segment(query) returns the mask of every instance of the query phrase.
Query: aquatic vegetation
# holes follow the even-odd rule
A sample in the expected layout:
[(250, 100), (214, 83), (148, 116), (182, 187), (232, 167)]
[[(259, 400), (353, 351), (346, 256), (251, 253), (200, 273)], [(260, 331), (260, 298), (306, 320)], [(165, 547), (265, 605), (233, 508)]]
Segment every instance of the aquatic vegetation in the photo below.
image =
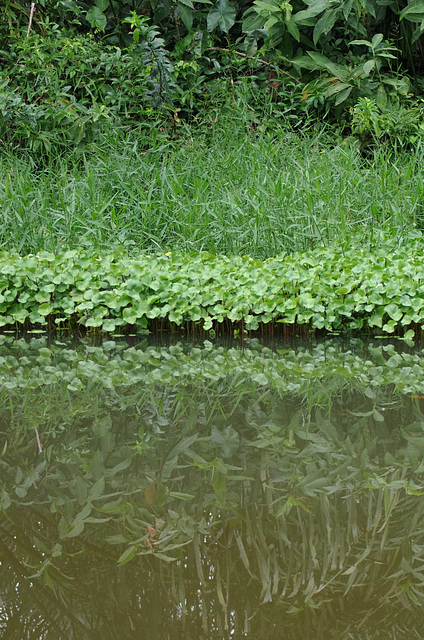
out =
[(378, 247), (319, 248), (288, 255), (281, 255), (261, 261), (248, 257), (215, 256), (206, 252), (187, 255), (172, 254), (130, 256), (121, 251), (105, 254), (71, 250), (57, 255), (46, 252), (23, 257), (5, 252), (0, 253), (0, 326), (76, 326), (110, 332), (130, 326), (135, 331), (180, 327), (188, 331), (255, 331), (266, 325), (282, 323), (285, 332), (308, 331), (351, 331), (395, 333), (411, 339), (416, 329), (420, 330), (424, 313), (424, 287), (422, 269), (423, 244), (421, 239), (412, 237), (401, 246), (392, 241), (380, 242)]

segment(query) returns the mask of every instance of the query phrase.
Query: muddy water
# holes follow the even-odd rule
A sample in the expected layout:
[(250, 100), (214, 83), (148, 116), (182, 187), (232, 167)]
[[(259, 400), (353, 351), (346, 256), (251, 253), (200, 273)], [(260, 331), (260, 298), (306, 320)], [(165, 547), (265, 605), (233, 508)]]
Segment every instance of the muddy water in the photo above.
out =
[(198, 640), (259, 637), (292, 640), (424, 638), (424, 363), (422, 350), (400, 343), (327, 342), (315, 345), (247, 342), (241, 346), (218, 346), (209, 342), (157, 346), (142, 342), (130, 346), (118, 341), (68, 343), (37, 338), (27, 341), (2, 337), (0, 347), (0, 637), (7, 639), (101, 640), (106, 639)]

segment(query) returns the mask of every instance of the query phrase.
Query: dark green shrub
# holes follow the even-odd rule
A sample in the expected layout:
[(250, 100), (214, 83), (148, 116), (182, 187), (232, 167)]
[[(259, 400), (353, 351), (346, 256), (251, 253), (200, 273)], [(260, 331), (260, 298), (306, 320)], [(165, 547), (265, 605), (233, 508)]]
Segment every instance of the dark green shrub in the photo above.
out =
[(424, 135), (424, 126), (423, 122), (424, 110), (423, 101), (417, 101), (405, 106), (398, 105), (381, 108), (374, 99), (360, 98), (355, 106), (351, 109), (352, 121), (352, 132), (359, 138), (362, 148), (387, 142), (394, 147), (400, 149), (416, 144)]
[(143, 39), (126, 50), (102, 44), (90, 34), (80, 34), (70, 31), (61, 31), (54, 26), (45, 37), (34, 32), (27, 38), (15, 38), (9, 51), (4, 53), (8, 64), (0, 74), (0, 134), (3, 141), (29, 147), (34, 150), (41, 148), (48, 152), (53, 141), (61, 144), (87, 142), (93, 139), (94, 132), (100, 123), (121, 116), (137, 121), (146, 117), (146, 111), (159, 106), (170, 99), (171, 70), (163, 44), (156, 30), (146, 27)]

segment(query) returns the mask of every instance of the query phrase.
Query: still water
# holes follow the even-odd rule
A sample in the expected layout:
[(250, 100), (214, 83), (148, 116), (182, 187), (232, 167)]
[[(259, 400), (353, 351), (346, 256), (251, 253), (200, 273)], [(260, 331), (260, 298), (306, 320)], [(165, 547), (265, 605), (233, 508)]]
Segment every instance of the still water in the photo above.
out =
[(327, 341), (319, 344), (278, 343), (266, 346), (252, 339), (239, 346), (219, 346), (207, 341), (161, 345), (107, 341), (100, 344), (31, 338), (17, 340), (0, 336), (0, 637), (5, 640), (205, 640), (239, 638), (295, 640), (424, 639), (424, 351), (400, 342)]

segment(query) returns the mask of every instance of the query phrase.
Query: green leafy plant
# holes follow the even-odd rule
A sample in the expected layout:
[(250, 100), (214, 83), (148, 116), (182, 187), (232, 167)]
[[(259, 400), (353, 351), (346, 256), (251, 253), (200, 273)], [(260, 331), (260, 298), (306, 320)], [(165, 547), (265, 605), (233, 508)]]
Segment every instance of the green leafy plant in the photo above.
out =
[(419, 28), (412, 34), (405, 26), (404, 19), (413, 18), (417, 21), (421, 20), (419, 3), (401, 7), (392, 3), (382, 8), (371, 1), (360, 4), (333, 1), (330, 6), (318, 0), (309, 3), (305, 9), (302, 2), (282, 3), (258, 0), (244, 12), (243, 29), (249, 39), (263, 28), (262, 39), (266, 50), (276, 59), (281, 53), (286, 64), (292, 64), (298, 69), (305, 84), (303, 100), (305, 104), (328, 114), (330, 106), (334, 108), (338, 118), (344, 118), (338, 105), (351, 106), (361, 97), (377, 98), (378, 105), (384, 109), (389, 102), (398, 103), (409, 91), (408, 73), (416, 76), (418, 54), (421, 32)]
[(228, 33), (235, 23), (236, 11), (233, 5), (227, 0), (218, 0), (209, 11), (207, 17), (207, 27), (209, 32), (214, 31), (218, 26), (223, 33)]
[(267, 48), (280, 45), (283, 52), (287, 55), (292, 55), (293, 51), (293, 41), (299, 41), (300, 37), (299, 29), (296, 21), (293, 15), (293, 5), (289, 2), (278, 2), (278, 0), (255, 0), (252, 5), (245, 12), (243, 18), (243, 29), (251, 39), (254, 35), (265, 37)]
[(373, 144), (380, 144), (387, 141), (396, 148), (403, 148), (418, 144), (424, 134), (423, 115), (423, 106), (417, 102), (413, 103), (409, 108), (401, 106), (381, 108), (375, 99), (361, 98), (351, 111), (352, 117), (352, 132), (359, 137), (362, 148)]
[(381, 331), (411, 339), (424, 323), (421, 277), (422, 240), (409, 236), (407, 245), (400, 249), (387, 242), (372, 251), (354, 246), (342, 251), (330, 246), (287, 256), (277, 256), (262, 262), (246, 257), (242, 258), (216, 257), (206, 252), (189, 256), (167, 254), (163, 256), (141, 255), (133, 258), (121, 252), (113, 254), (86, 253), (75, 250), (56, 256), (48, 252), (22, 257), (4, 252), (0, 257), (0, 326), (13, 324), (51, 326), (55, 323), (71, 323), (108, 332), (130, 325), (140, 331), (157, 326), (181, 326), (187, 330), (216, 331), (223, 327), (228, 331), (254, 331), (277, 322), (292, 331)]
[(370, 53), (354, 58), (354, 64), (349, 64), (336, 62), (318, 52), (308, 51), (308, 55), (295, 58), (292, 63), (302, 68), (321, 72), (320, 76), (305, 85), (302, 99), (306, 104), (318, 101), (327, 101), (335, 106), (353, 103), (361, 97), (377, 96), (376, 100), (380, 107), (386, 107), (389, 93), (391, 102), (395, 104), (399, 103), (399, 99), (407, 95), (409, 90), (409, 81), (406, 77), (396, 76), (389, 72), (382, 73), (382, 68), (395, 57), (393, 53), (394, 49), (389, 43), (383, 41), (383, 34), (376, 34), (371, 42), (364, 40), (353, 40), (349, 45), (366, 47)]
[(98, 126), (104, 121), (125, 115), (128, 118), (139, 119), (150, 108), (159, 106), (166, 100), (171, 100), (170, 89), (171, 67), (157, 30), (151, 29), (143, 22), (143, 36), (129, 49), (123, 52), (119, 47), (103, 46), (90, 35), (79, 35), (53, 29), (46, 35), (33, 34), (26, 38), (17, 38), (7, 55), (9, 65), (0, 75), (1, 82), (0, 106), (2, 121), (2, 136), (13, 144), (25, 145), (34, 150), (44, 148), (48, 153), (55, 140), (59, 144), (91, 141)]
[(164, 40), (158, 37), (160, 32), (154, 27), (149, 26), (147, 18), (137, 15), (136, 12), (132, 12), (130, 17), (126, 18), (123, 23), (129, 23), (134, 41), (134, 47), (133, 52), (140, 57), (140, 66), (148, 71), (147, 79), (150, 87), (148, 91), (145, 95), (146, 102), (151, 104), (156, 107), (161, 105), (165, 102), (172, 102), (172, 77), (173, 69), (164, 46)]

